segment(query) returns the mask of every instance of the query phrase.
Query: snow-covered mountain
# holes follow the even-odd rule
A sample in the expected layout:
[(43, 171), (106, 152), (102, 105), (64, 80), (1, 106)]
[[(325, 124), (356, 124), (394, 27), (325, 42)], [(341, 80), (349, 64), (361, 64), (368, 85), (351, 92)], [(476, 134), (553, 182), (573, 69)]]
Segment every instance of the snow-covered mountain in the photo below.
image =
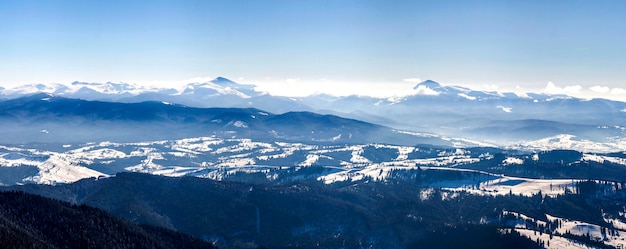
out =
[(626, 103), (603, 99), (586, 100), (563, 95), (539, 94), (530, 93), (524, 94), (478, 91), (458, 86), (443, 86), (434, 81), (428, 80), (416, 85), (407, 96), (386, 99), (361, 96), (336, 97), (325, 95), (318, 95), (300, 98), (303, 103), (320, 112), (331, 113), (408, 130), (416, 130), (457, 137), (462, 137), (485, 141), (503, 146), (523, 142), (528, 142), (556, 136), (571, 136), (584, 140), (601, 143), (612, 143), (626, 138), (625, 126), (626, 118)]
[(57, 84), (45, 85), (41, 84), (29, 85), (8, 89), (0, 89), (0, 99), (12, 99), (36, 93), (47, 93), (61, 97), (129, 103), (152, 101), (172, 103), (195, 107), (220, 107), (255, 108), (272, 113), (282, 113), (292, 111), (307, 111), (324, 114), (331, 114), (383, 125), (403, 130), (417, 131), (484, 141), (501, 146), (528, 142), (556, 136), (572, 136), (582, 140), (598, 143), (612, 143), (626, 138), (626, 111), (626, 103), (602, 99), (585, 100), (564, 95), (540, 94), (531, 93), (523, 94), (482, 91), (456, 86), (444, 86), (432, 80), (424, 81), (407, 90), (407, 96), (388, 98), (381, 98), (366, 96), (344, 96), (340, 97), (323, 94), (297, 98), (280, 97), (256, 91), (254, 85), (236, 83), (225, 78), (220, 77), (208, 82), (191, 83), (179, 88), (164, 88), (140, 86), (126, 83), (87, 83), (75, 82), (69, 85)]
[(276, 113), (281, 113), (291, 111), (306, 111), (310, 109), (291, 98), (274, 96), (270, 96), (266, 93), (256, 91), (254, 85), (239, 84), (223, 77), (219, 77), (209, 82), (193, 82), (180, 87), (159, 87), (138, 85), (130, 83), (114, 83), (110, 82), (104, 83), (73, 82), (69, 84), (30, 84), (7, 89), (0, 88), (0, 99), (12, 99), (40, 93), (44, 93), (62, 97), (86, 100), (109, 101), (128, 103), (132, 103), (148, 101), (161, 101), (196, 107), (236, 107), (240, 108), (253, 107)]
[(163, 102), (122, 103), (73, 99), (46, 94), (36, 94), (11, 100), (0, 101), (0, 124), (4, 127), (0, 131), (0, 143), (4, 144), (85, 142), (102, 141), (132, 142), (151, 140), (176, 139), (193, 137), (214, 136), (225, 138), (242, 138), (277, 141), (329, 143), (366, 143), (375, 142), (397, 144), (427, 144), (453, 146), (460, 144), (471, 145), (480, 145), (469, 140), (456, 140), (431, 134), (426, 134), (401, 131), (388, 127), (357, 120), (344, 118), (333, 115), (324, 115), (308, 112), (291, 112), (276, 114), (253, 108), (197, 108)]
[[(403, 125), (417, 124), (425, 127), (429, 126), (439, 129), (439, 124), (443, 125), (450, 122), (466, 122), (474, 119), (495, 120), (519, 120), (532, 119), (580, 124), (593, 124), (604, 123), (618, 124), (623, 123), (626, 115), (622, 110), (626, 107), (626, 103), (602, 99), (585, 100), (563, 95), (537, 94), (530, 93), (523, 95), (511, 93), (476, 91), (471, 89), (455, 86), (442, 86), (436, 82), (429, 80), (415, 85), (410, 95), (397, 98), (379, 99), (358, 96), (340, 97), (330, 100), (333, 105), (340, 105), (339, 109), (345, 112), (359, 111), (393, 118)], [(305, 98), (305, 104), (318, 108), (317, 103), (325, 104), (314, 98)], [(365, 104), (370, 108), (350, 108), (350, 106), (360, 106)], [(325, 109), (329, 106), (322, 106), (320, 109)], [(424, 122), (424, 118), (428, 118), (428, 122)]]

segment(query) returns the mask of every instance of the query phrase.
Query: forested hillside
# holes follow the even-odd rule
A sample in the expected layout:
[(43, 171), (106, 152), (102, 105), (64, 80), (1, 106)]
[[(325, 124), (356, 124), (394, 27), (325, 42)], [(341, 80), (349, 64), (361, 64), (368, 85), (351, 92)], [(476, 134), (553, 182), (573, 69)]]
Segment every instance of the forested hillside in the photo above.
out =
[(111, 215), (96, 208), (83, 205), (76, 205), (22, 192), (10, 191), (8, 192), (0, 192), (0, 248), (154, 248), (214, 248), (209, 243), (184, 234), (158, 227), (143, 225), (138, 225)]

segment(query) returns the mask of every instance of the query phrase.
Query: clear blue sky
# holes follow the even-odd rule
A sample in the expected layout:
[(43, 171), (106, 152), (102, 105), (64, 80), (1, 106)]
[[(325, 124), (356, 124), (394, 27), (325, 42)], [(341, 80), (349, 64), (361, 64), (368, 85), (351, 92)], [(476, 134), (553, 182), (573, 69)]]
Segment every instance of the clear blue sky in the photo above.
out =
[(325, 0), (242, 1), (54, 1), (2, 0), (0, 4), (0, 86), (28, 83), (86, 81), (177, 81), (190, 78), (223, 76), (246, 82), (269, 84), (291, 79), (290, 83), (317, 84), (322, 79), (338, 82), (400, 83), (409, 78), (432, 79), (451, 84), (511, 89), (515, 87), (528, 89), (543, 88), (551, 80), (558, 89), (578, 85), (585, 91), (594, 86), (607, 88), (594, 88), (599, 92), (626, 87), (626, 1), (375, 1)]

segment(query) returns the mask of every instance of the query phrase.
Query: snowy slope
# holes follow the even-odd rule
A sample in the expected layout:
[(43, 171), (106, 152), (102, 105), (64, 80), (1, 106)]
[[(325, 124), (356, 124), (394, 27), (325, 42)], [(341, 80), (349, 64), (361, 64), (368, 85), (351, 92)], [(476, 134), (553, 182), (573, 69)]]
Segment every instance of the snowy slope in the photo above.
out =
[[(591, 239), (616, 248), (623, 247), (626, 242), (626, 231), (622, 228), (614, 226), (605, 226), (574, 220), (557, 217), (547, 214), (545, 220), (530, 218), (523, 214), (505, 211), (504, 214), (512, 215), (518, 219), (518, 223), (514, 229), (524, 236), (536, 241), (538, 240), (544, 244), (546, 248), (554, 249), (573, 248), (596, 248), (562, 236), (567, 233), (579, 236), (589, 236)], [(540, 224), (549, 228), (550, 231), (537, 231), (534, 227), (534, 223)], [(613, 229), (617, 233), (610, 233)], [(531, 219), (535, 222), (528, 223)], [(552, 224), (558, 224), (555, 226)], [(607, 231), (607, 233), (602, 232)]]
[[(256, 141), (252, 139), (227, 139), (215, 137), (199, 137), (186, 139), (123, 143), (105, 142), (57, 146), (52, 150), (32, 148), (21, 146), (0, 146), (0, 171), (32, 167), (37, 168), (35, 172), (6, 179), (2, 184), (18, 184), (30, 182), (49, 184), (72, 182), (83, 178), (113, 175), (119, 172), (129, 171), (179, 177), (186, 175), (210, 178), (218, 180), (240, 173), (262, 173), (267, 180), (284, 180), (303, 178), (320, 181), (328, 184), (345, 181), (358, 181), (367, 179), (382, 181), (421, 170), (435, 170), (464, 173), (464, 179), (435, 181), (430, 185), (454, 191), (463, 190), (482, 195), (502, 195), (511, 193), (529, 195), (541, 192), (546, 195), (557, 195), (573, 191), (572, 186), (576, 179), (533, 179), (521, 177), (513, 177), (464, 167), (476, 163), (494, 161), (494, 155), (484, 150), (498, 152), (492, 148), (454, 148), (392, 145), (386, 144), (328, 144)], [(626, 159), (614, 155), (583, 153), (571, 163), (591, 162), (601, 166), (606, 162), (626, 168)], [(513, 154), (504, 158), (498, 167), (527, 163), (543, 158), (545, 154)]]

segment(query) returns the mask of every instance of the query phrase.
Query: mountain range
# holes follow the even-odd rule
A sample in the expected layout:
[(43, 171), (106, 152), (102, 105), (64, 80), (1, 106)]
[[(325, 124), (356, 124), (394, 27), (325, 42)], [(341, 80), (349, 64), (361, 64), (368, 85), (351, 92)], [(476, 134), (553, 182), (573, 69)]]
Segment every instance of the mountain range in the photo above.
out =
[(86, 100), (91, 100), (126, 103), (133, 103), (149, 101), (166, 102), (179, 104), (194, 107), (233, 107), (244, 108), (253, 107), (276, 113), (282, 113), (290, 111), (307, 111), (307, 107), (303, 106), (293, 99), (285, 97), (273, 96), (254, 90), (255, 86), (237, 83), (225, 78), (219, 77), (209, 82), (197, 83), (190, 83), (177, 88), (159, 87), (150, 87), (127, 83), (114, 83), (110, 82), (104, 83), (73, 82), (69, 84), (33, 84), (20, 86), (9, 89), (0, 90), (0, 98), (12, 99), (40, 93), (44, 93), (62, 97)]
[(352, 119), (343, 118), (333, 115), (324, 115), (308, 112), (289, 112), (281, 114), (275, 114), (252, 108), (203, 108), (191, 107), (165, 102), (151, 102), (128, 103), (80, 100), (40, 93), (23, 97), (0, 101), (0, 123), (4, 126), (0, 133), (0, 143), (15, 144), (34, 142), (57, 143), (78, 143), (106, 141), (131, 142), (213, 136), (224, 138), (251, 138), (261, 140), (303, 142), (338, 143), (365, 143), (376, 142), (400, 144), (414, 144), (425, 143), (439, 145), (452, 145), (449, 139), (443, 139), (433, 135), (425, 135), (400, 132), (389, 127)]
[(138, 103), (148, 101), (162, 102), (201, 108), (255, 108), (271, 113), (299, 112), (303, 111), (340, 116), (364, 121), (398, 129), (479, 140), (501, 146), (562, 135), (572, 135), (573, 140), (603, 143), (622, 143), (626, 135), (626, 103), (603, 99), (580, 99), (564, 95), (538, 94), (533, 93), (523, 94), (478, 91), (458, 86), (444, 86), (432, 80), (427, 80), (406, 91), (410, 93), (406, 96), (390, 98), (380, 98), (364, 96), (346, 96), (340, 97), (321, 94), (298, 98), (277, 96), (256, 91), (254, 85), (240, 84), (221, 77), (209, 82), (188, 84), (179, 88), (147, 87), (124, 83), (94, 83), (74, 82), (69, 85), (57, 84), (45, 85), (41, 84), (29, 85), (0, 90), (0, 98), (14, 99), (38, 93), (45, 93), (60, 97), (88, 100), (128, 103)]
[[(567, 248), (574, 244), (581, 248), (619, 248), (626, 238), (625, 194), (626, 166), (625, 103), (600, 99), (587, 100), (561, 95), (486, 92), (425, 81), (416, 85), (407, 96), (391, 98), (318, 95), (296, 98), (279, 97), (256, 91), (254, 86), (219, 78), (209, 82), (189, 84), (180, 88), (153, 88), (121, 83), (80, 83), (0, 88), (0, 189), (3, 200), (0, 204), (0, 235), (16, 247), (26, 244), (41, 248), (107, 245), (98, 239), (145, 241), (161, 247), (178, 247), (263, 248), (323, 247), (332, 248)], [(90, 235), (103, 226), (123, 229), (98, 235)], [(15, 191), (23, 191), (64, 201), (60, 202)], [(94, 217), (112, 215), (125, 219), (107, 218), (106, 223)], [(111, 243), (112, 247), (124, 247), (133, 243)], [(77, 234), (75, 227), (88, 228)], [(10, 215), (24, 211), (28, 216)], [(65, 242), (61, 237), (65, 234), (71, 238)]]

